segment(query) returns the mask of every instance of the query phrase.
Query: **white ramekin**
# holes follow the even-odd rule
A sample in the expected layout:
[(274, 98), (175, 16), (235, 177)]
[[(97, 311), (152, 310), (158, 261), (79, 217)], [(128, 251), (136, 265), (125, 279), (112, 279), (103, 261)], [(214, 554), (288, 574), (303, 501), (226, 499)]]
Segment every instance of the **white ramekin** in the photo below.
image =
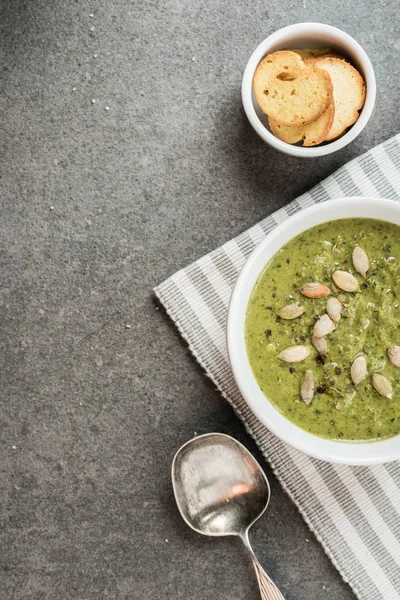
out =
[[(374, 71), (370, 60), (361, 46), (351, 36), (337, 28), (321, 23), (301, 23), (288, 26), (275, 32), (263, 41), (252, 54), (245, 69), (242, 81), (242, 100), (245, 112), (252, 126), (257, 133), (267, 144), (284, 153), (299, 157), (316, 157), (326, 155), (341, 149), (347, 145), (359, 135), (366, 125), (372, 113), (374, 107), (376, 94), (376, 83)], [(252, 84), (254, 72), (264, 56), (278, 50), (296, 48), (323, 48), (328, 47), (349, 58), (362, 75), (366, 83), (366, 99), (358, 120), (343, 136), (336, 140), (316, 147), (304, 147), (288, 144), (278, 139), (269, 131), (268, 118), (261, 110), (254, 95)]]
[(316, 458), (329, 462), (353, 465), (369, 465), (389, 462), (400, 458), (400, 435), (376, 442), (352, 442), (327, 440), (309, 433), (292, 423), (272, 405), (261, 390), (253, 374), (247, 355), (245, 339), (245, 319), (248, 302), (253, 288), (262, 270), (274, 254), (293, 237), (314, 226), (329, 221), (345, 218), (373, 218), (400, 225), (400, 203), (393, 201), (372, 198), (352, 197), (316, 204), (295, 214), (277, 226), (256, 248), (246, 262), (235, 285), (228, 310), (227, 342), (230, 364), (237, 384), (247, 404), (260, 421), (273, 433), (282, 440), (297, 449)]

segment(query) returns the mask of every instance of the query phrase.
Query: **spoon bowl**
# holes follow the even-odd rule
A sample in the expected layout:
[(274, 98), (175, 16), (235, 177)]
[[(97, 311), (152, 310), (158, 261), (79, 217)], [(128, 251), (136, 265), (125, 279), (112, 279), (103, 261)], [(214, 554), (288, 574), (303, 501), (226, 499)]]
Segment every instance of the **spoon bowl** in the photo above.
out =
[(266, 510), (270, 497), (270, 487), (267, 479), (259, 464), (245, 447), (233, 438), (223, 434), (213, 433), (196, 437), (184, 444), (175, 455), (172, 466), (172, 483), (177, 505), (183, 519), (192, 529), (201, 534), (209, 536), (237, 536), (241, 538), (251, 556), (258, 580), (262, 598), (266, 600), (284, 600), (282, 595), (260, 565), (251, 547), (248, 534), (250, 528)]
[(270, 494), (269, 484), (261, 468), (247, 449), (231, 437), (221, 434), (207, 434), (195, 438), (184, 445), (175, 456), (172, 469), (172, 478), (175, 495), (180, 512), (186, 523), (199, 533), (210, 536), (241, 535), (263, 514), (268, 505)]

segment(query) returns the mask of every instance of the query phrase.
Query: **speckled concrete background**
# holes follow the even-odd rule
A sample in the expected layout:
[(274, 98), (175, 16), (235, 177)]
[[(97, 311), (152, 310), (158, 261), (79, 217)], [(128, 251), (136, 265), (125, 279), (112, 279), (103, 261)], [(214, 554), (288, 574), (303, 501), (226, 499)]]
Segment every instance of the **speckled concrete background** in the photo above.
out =
[[(397, 2), (290, 0), (228, 2), (224, 0), (113, 0), (3, 0), (0, 13), (2, 56), (1, 102), (0, 325), (0, 466), (0, 599), (97, 600), (101, 598), (149, 600), (256, 599), (259, 593), (247, 558), (236, 540), (208, 540), (189, 531), (177, 515), (170, 486), (170, 465), (174, 451), (195, 432), (222, 431), (234, 435), (256, 452), (240, 423), (200, 370), (165, 315), (154, 303), (151, 288), (170, 274), (225, 241), (301, 193), (348, 160), (400, 130), (398, 67), (400, 43)], [(336, 155), (308, 162), (279, 155), (256, 138), (242, 114), (239, 92), (241, 73), (252, 50), (268, 34), (286, 24), (317, 19), (343, 28), (358, 39), (373, 59), (378, 81), (377, 109), (366, 131), (349, 147)], [(253, 533), (254, 547), (289, 600), (354, 598), (271, 475), (273, 495), (270, 509)]]

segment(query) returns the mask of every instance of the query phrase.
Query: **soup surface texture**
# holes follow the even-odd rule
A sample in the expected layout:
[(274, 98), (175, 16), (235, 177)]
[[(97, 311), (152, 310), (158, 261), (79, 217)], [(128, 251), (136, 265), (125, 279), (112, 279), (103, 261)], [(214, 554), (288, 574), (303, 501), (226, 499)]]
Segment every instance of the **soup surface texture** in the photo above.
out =
[[(245, 334), (248, 357), (255, 377), (266, 398), (291, 421), (307, 431), (324, 438), (343, 440), (379, 440), (398, 434), (400, 430), (400, 369), (389, 362), (386, 349), (392, 344), (400, 345), (400, 226), (372, 219), (341, 219), (313, 227), (291, 240), (274, 255), (260, 276), (252, 292), (246, 313)], [(326, 312), (327, 298), (310, 299), (300, 293), (299, 287), (311, 282), (318, 282), (329, 287), (332, 294), (342, 302), (342, 316), (335, 330), (326, 336), (328, 352), (326, 357), (320, 355), (311, 343), (311, 333), (316, 320)], [(333, 282), (332, 275), (337, 270), (348, 271), (356, 277), (359, 283), (359, 292), (351, 293), (340, 290)], [(284, 362), (277, 357), (286, 348), (298, 345), (308, 346), (312, 352), (304, 361), (293, 363)], [(361, 353), (366, 357), (368, 371), (364, 380), (355, 387), (350, 374), (351, 363)], [(393, 388), (393, 399), (380, 396), (371, 385), (373, 372), (382, 373), (390, 382)], [(315, 392), (311, 403), (307, 404), (300, 398), (300, 387), (306, 370), (311, 370), (315, 379)], [(359, 245), (369, 257), (369, 269), (365, 278), (356, 272), (352, 260), (353, 248)], [(284, 306), (300, 303), (305, 313), (291, 320), (280, 318), (278, 313)]]

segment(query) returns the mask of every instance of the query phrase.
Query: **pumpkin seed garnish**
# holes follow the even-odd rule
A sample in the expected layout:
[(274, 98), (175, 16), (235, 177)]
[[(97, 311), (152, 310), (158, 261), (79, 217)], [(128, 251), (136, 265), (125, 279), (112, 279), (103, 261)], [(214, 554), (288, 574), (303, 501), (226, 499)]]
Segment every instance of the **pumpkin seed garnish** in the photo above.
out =
[(392, 399), (393, 395), (393, 389), (391, 384), (389, 380), (385, 376), (380, 373), (375, 372), (372, 376), (372, 384), (377, 393), (385, 398)]
[(350, 372), (352, 381), (356, 387), (366, 377), (367, 373), (367, 364), (366, 359), (364, 355), (360, 355), (354, 359), (353, 363), (352, 363)]
[(294, 319), (300, 316), (304, 313), (304, 307), (300, 306), (296, 304), (290, 304), (280, 309), (279, 313), (278, 313), (281, 318), (289, 320)]
[(328, 352), (328, 345), (327, 341), (325, 337), (318, 337), (312, 336), (311, 341), (313, 345), (321, 356), (327, 356)]
[(317, 320), (314, 326), (312, 334), (314, 338), (320, 338), (325, 336), (332, 332), (336, 327), (336, 323), (330, 318), (328, 314), (324, 314)]
[(359, 290), (359, 285), (357, 280), (351, 273), (344, 271), (339, 270), (332, 273), (332, 278), (337, 287), (344, 291), (349, 292), (355, 292)]
[(299, 288), (300, 293), (309, 298), (315, 299), (328, 296), (331, 293), (329, 288), (326, 286), (317, 282), (313, 282), (304, 285)]
[(306, 359), (310, 355), (311, 351), (309, 347), (298, 345), (300, 346), (293, 346), (288, 348), (281, 352), (278, 356), (279, 359), (285, 362), (300, 362)]
[(327, 305), (326, 307), (327, 313), (332, 320), (336, 323), (340, 322), (341, 317), (342, 305), (340, 301), (337, 298), (333, 297), (329, 297), (327, 301)]
[(366, 253), (360, 246), (356, 246), (353, 251), (352, 255), (352, 259), (354, 267), (358, 273), (359, 273), (364, 277), (366, 277), (367, 272), (369, 269), (369, 261), (368, 257)]
[(388, 347), (387, 352), (388, 357), (391, 363), (396, 367), (400, 368), (400, 346), (398, 346), (393, 344)]
[(301, 384), (300, 393), (302, 399), (306, 404), (310, 404), (314, 396), (314, 392), (315, 384), (314, 376), (311, 370), (306, 370)]

